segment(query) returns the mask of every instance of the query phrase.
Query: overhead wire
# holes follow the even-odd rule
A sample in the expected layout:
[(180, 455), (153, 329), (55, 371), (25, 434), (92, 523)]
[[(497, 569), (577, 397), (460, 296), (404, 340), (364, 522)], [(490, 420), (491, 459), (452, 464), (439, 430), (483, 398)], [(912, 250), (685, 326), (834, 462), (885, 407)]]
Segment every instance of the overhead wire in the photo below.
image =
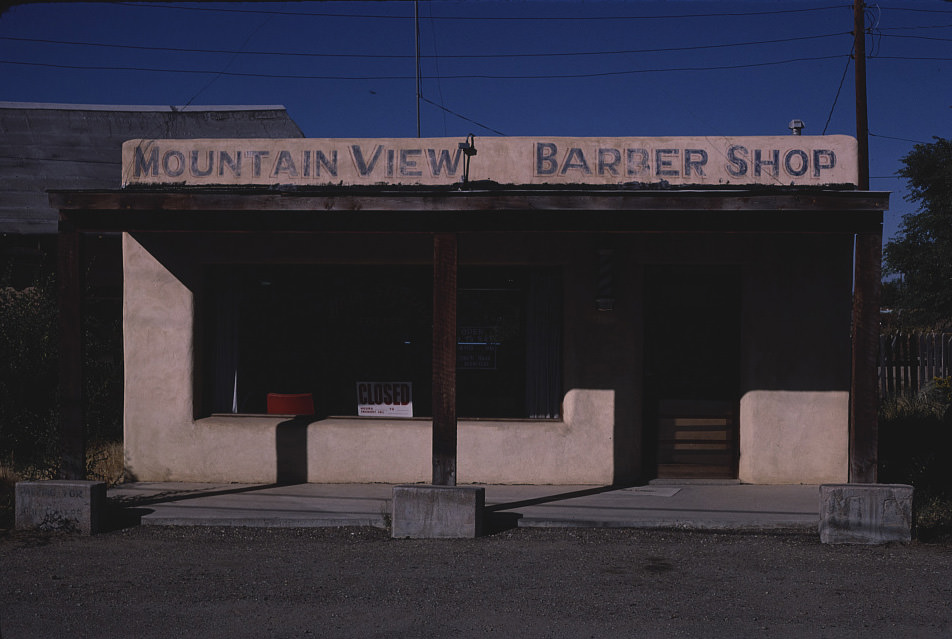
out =
[(876, 59), (883, 60), (894, 60), (917, 61), (948, 61), (952, 60), (952, 57), (922, 56), (888, 56), (878, 55)]
[(272, 15), (262, 20), (248, 35), (243, 42), (239, 50), (235, 52), (224, 66), (220, 72), (211, 79), (185, 102), (184, 106), (187, 107), (200, 95), (219, 79), (228, 69), (234, 62), (242, 50), (254, 36), (259, 31), (272, 19)]
[[(441, 80), (480, 79), (518, 80), (596, 78), (651, 73), (712, 71), (754, 68), (842, 58), (841, 54), (726, 65), (654, 68), (578, 73), (504, 75), (474, 73), (440, 76), (439, 59), (501, 59), (640, 54), (764, 45), (844, 36), (850, 31), (759, 41), (631, 50), (521, 53), (481, 53), (450, 55), (440, 55), (433, 40), (433, 56), (423, 56), (435, 60), (435, 75), (440, 96), (440, 104), (421, 96), (424, 102), (441, 110), (445, 114), (450, 114), (499, 135), (506, 134), (448, 108), (443, 103)], [(0, 60), (0, 64), (7, 64), (91, 71), (121, 71), (196, 74), (210, 74), (215, 76), (189, 102), (193, 100), (221, 76), (279, 79), (328, 80), (354, 81), (365, 80), (406, 80), (410, 77), (397, 75), (363, 75), (342, 76), (253, 73), (227, 70), (239, 55), (254, 55), (367, 59), (403, 59), (414, 56), (388, 54), (283, 52), (243, 50), (251, 35), (238, 50), (212, 49), (192, 49), (0, 36), (0, 40), (79, 46), (104, 47), (137, 50), (190, 53), (228, 54), (232, 57), (221, 71), (186, 69), (66, 65), (62, 64)], [(650, 16), (495, 16), (485, 17), (463, 16), (428, 16), (434, 31), (436, 20), (635, 20), (727, 17), (788, 14), (851, 8), (852, 3), (819, 7), (748, 12), (720, 12)], [(404, 15), (379, 15), (286, 11), (124, 3), (116, 5), (148, 8), (259, 14), (271, 17), (279, 15), (352, 18), (409, 19)], [(888, 31), (946, 28), (952, 24), (878, 27), (880, 13), (875, 16), (876, 32), (874, 38), (902, 38), (950, 42), (948, 38), (882, 33)], [(878, 40), (874, 40), (873, 57), (882, 60), (928, 61), (949, 61), (949, 57), (897, 56), (878, 56)], [(829, 125), (849, 69), (851, 50), (823, 131), (824, 135)], [(886, 6), (889, 11), (910, 11), (945, 14), (952, 11)], [(870, 134), (875, 137), (921, 143), (921, 141)], [(873, 18), (871, 6), (866, 14)], [(882, 7), (876, 5), (875, 9), (881, 12)]]
[(916, 8), (905, 6), (892, 6), (888, 5), (879, 5), (883, 8), (893, 11), (918, 12), (923, 13), (929, 13), (952, 14), (952, 9), (947, 10), (943, 9), (934, 9)]
[(496, 129), (483, 124), (434, 102), (424, 97), (420, 98), (425, 102), (435, 107), (445, 111), (459, 118), (476, 125), (482, 128), (493, 132), (501, 136), (505, 136), (508, 135)]
[(442, 132), (444, 137), (446, 134), (446, 120), (447, 110), (445, 107), (445, 101), (442, 90), (442, 85), (440, 79), (439, 54), (437, 47), (436, 23), (432, 19), (432, 10), (429, 15), (430, 21), (431, 35), (430, 42), (433, 49), (434, 55), (433, 55), (436, 84), (440, 104), (442, 120)]
[(900, 141), (911, 142), (919, 144), (929, 144), (928, 142), (920, 140), (898, 137), (882, 135), (876, 134), (869, 131), (869, 136), (873, 137), (882, 138)]
[[(178, 53), (198, 53), (326, 58), (379, 59), (410, 59), (416, 56), (408, 54), (319, 53), (315, 52), (250, 51), (230, 49), (201, 49), (168, 47), (62, 40), (56, 40), (10, 36), (0, 36), (0, 40), (62, 45), (98, 47)], [(693, 46), (601, 51), (477, 54), (451, 54), (439, 56), (445, 59), (482, 59), (593, 56), (659, 53), (752, 46), (793, 42), (844, 36), (852, 33), (847, 31), (833, 33), (768, 40)], [(438, 56), (423, 56), (425, 58)]]
[(952, 24), (942, 24), (940, 25), (915, 25), (907, 26), (885, 27), (880, 27), (881, 31), (910, 30), (931, 29), (949, 28), (952, 27)]
[[(729, 12), (710, 12), (706, 13), (658, 15), (554, 16), (470, 16), (457, 15), (434, 16), (434, 20), (475, 21), (568, 21), (637, 20), (728, 17), (745, 17), (767, 15), (777, 15), (825, 11), (852, 7), (852, 4), (838, 4), (819, 7), (757, 11)], [(198, 11), (230, 13), (246, 13), (289, 16), (388, 19), (407, 20), (408, 16), (389, 14), (361, 14), (322, 12), (279, 11), (273, 10), (249, 9), (203, 6), (184, 6), (169, 4), (159, 4), (116, 2), (119, 6), (173, 10)]]
[(853, 59), (853, 58), (855, 44), (850, 50), (845, 67), (838, 86), (829, 114), (822, 132), (823, 135), (825, 135), (829, 126), (839, 97), (844, 84), (844, 82)]
[(870, 39), (870, 43), (866, 50), (867, 59), (877, 57), (881, 45), (882, 35), (878, 28), (881, 18), (882, 11), (879, 5), (877, 4), (871, 6), (867, 6), (864, 13), (864, 23), (870, 23), (870, 26), (865, 26), (865, 34)]
[[(468, 74), (443, 75), (443, 79), (488, 79), (511, 80), (554, 79), (572, 79), (606, 77), (652, 73), (714, 71), (766, 67), (796, 63), (837, 59), (844, 57), (840, 54), (823, 56), (801, 57), (774, 61), (756, 62), (732, 65), (727, 65), (638, 69), (584, 73), (501, 75), (476, 73)], [(283, 79), (305, 79), (353, 81), (358, 80), (413, 80), (415, 76), (386, 75), (338, 76), (316, 75), (278, 74), (188, 69), (171, 69), (140, 67), (126, 67), (99, 65), (71, 65), (20, 61), (0, 59), (0, 64), (6, 64), (53, 68), (80, 70), (152, 72), (195, 74), (218, 74), (226, 76)]]
[(939, 38), (935, 37), (911, 35), (889, 34), (882, 34), (881, 38), (882, 37), (888, 39), (896, 38), (901, 39), (912, 39), (932, 41), (948, 42), (952, 41), (952, 38)]

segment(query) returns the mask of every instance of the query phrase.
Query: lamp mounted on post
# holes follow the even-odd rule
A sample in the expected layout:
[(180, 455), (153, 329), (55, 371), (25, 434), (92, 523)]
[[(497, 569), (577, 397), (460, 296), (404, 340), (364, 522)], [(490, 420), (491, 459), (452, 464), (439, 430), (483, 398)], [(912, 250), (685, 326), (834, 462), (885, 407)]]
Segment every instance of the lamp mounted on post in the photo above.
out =
[(462, 184), (464, 187), (468, 184), (470, 161), (471, 157), (477, 154), (477, 151), (475, 147), (475, 137), (472, 133), (467, 136), (466, 141), (459, 143), (458, 148), (464, 153), (464, 159), (462, 180)]

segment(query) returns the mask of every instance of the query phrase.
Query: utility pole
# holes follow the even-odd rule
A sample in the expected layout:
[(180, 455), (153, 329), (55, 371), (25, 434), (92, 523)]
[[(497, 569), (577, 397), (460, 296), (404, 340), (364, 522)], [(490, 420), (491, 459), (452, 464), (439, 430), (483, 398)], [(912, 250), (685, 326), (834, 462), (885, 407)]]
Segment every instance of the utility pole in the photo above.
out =
[(858, 145), (858, 164), (859, 190), (869, 191), (869, 168), (867, 98), (866, 77), (865, 24), (865, 5), (863, 0), (854, 0), (854, 47), (856, 111), (856, 134)]
[(417, 138), (421, 138), (421, 126), (420, 103), (422, 95), (422, 86), (420, 60), (420, 36), (419, 13), (419, 0), (414, 0), (415, 49), (416, 103), (416, 134)]
[[(852, 318), (852, 374), (850, 398), (849, 483), (876, 483), (878, 475), (878, 379), (877, 361), (879, 349), (882, 242), (881, 223), (878, 230), (855, 234), (854, 269), (854, 284)], [(856, 77), (856, 107), (858, 187), (861, 191), (869, 191), (869, 164), (866, 86), (865, 20), (865, 8), (863, 0), (854, 0), (854, 57)]]

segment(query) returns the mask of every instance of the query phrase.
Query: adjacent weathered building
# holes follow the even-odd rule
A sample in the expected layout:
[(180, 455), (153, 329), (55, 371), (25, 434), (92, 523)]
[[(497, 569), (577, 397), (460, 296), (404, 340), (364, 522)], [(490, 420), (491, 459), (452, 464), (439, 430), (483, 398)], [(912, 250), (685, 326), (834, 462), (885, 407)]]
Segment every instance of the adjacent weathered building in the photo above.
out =
[[(301, 137), (302, 133), (282, 106), (133, 106), (0, 102), (0, 268), (10, 268), (15, 283), (29, 283), (47, 254), (51, 253), (58, 227), (59, 213), (50, 206), (47, 191), (55, 189), (117, 189), (121, 182), (121, 146), (127, 139), (147, 137), (196, 138), (288, 138)], [(93, 268), (96, 288), (119, 291), (119, 237), (93, 236), (88, 243), (87, 252), (97, 257)]]

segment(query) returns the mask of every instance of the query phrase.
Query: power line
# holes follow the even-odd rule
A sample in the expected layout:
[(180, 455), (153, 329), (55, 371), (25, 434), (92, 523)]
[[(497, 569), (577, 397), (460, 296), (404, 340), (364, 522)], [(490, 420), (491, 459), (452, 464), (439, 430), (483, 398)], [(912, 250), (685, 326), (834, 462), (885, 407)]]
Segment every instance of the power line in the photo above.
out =
[[(442, 122), (443, 126), (442, 131), (444, 137), (446, 134), (446, 120), (447, 110), (444, 103), (445, 101), (442, 90), (442, 86), (440, 81), (439, 54), (437, 46), (436, 29), (436, 23), (431, 19), (430, 25), (433, 36), (430, 41), (434, 53), (433, 57), (434, 65), (434, 69), (436, 76), (436, 85), (440, 103)], [(430, 11), (430, 16), (432, 19), (432, 11)]]
[[(699, 67), (677, 67), (566, 74), (508, 75), (474, 74), (443, 75), (442, 80), (453, 79), (525, 80), (538, 79), (575, 79), (605, 77), (651, 73), (712, 71), (721, 70), (732, 70), (775, 66), (794, 63), (840, 59), (843, 55), (820, 56), (793, 58), (784, 60), (742, 64)], [(151, 72), (195, 74), (217, 74), (225, 76), (285, 79), (326, 80), (413, 80), (416, 76), (340, 76), (273, 74), (210, 70), (149, 68), (144, 67), (88, 66), (5, 60), (0, 60), (0, 64), (4, 64), (78, 70)]]
[(831, 120), (848, 71), (852, 60), (855, 46), (851, 48), (850, 53), (847, 59), (847, 63), (845, 67), (837, 90), (826, 122), (822, 132), (825, 135)]
[(899, 11), (914, 12), (929, 13), (952, 14), (952, 10), (932, 9), (915, 8), (894, 6), (885, 5), (880, 7), (880, 8), (892, 11)]
[[(107, 43), (0, 36), (0, 40), (74, 46), (83, 46), (180, 53), (193, 53), (303, 57), (329, 58), (380, 59), (410, 59), (416, 56), (408, 54), (376, 54), (252, 51), (228, 49), (206, 49), (163, 47)], [(474, 54), (440, 55), (444, 59), (482, 59), (550, 57), (591, 56), (636, 54), (664, 52), (673, 52), (736, 47), (782, 43), (838, 37), (851, 34), (850, 31), (833, 33), (768, 40), (693, 46), (601, 51), (526, 53)], [(433, 55), (421, 55), (422, 58), (437, 58)]]
[(890, 38), (909, 39), (913, 39), (931, 41), (938, 41), (947, 42), (952, 41), (952, 38), (941, 38), (925, 36), (911, 35), (889, 34), (881, 34), (880, 33), (881, 37)]
[[(210, 80), (190, 98), (186, 101), (184, 106), (187, 107), (200, 95), (210, 87), (234, 62), (241, 51), (239, 48), (231, 57), (220, 72)], [(243, 42), (241, 48), (244, 48), (255, 34), (273, 18), (270, 16), (260, 22), (257, 27), (250, 32)]]
[[(574, 16), (565, 17), (559, 16), (465, 16), (459, 15), (431, 16), (435, 20), (474, 21), (560, 21), (645, 20), (668, 19), (732, 17), (743, 17), (815, 12), (851, 7), (850, 3), (810, 8), (759, 11), (683, 14), (654, 15)], [(370, 19), (395, 19), (404, 20), (413, 19), (408, 15), (378, 14), (362, 14), (284, 11), (214, 7), (181, 6), (118, 2), (121, 6), (175, 10), (233, 13), (242, 13), (293, 16), (351, 18)]]
[(918, 61), (948, 61), (952, 60), (952, 57), (930, 57), (908, 56), (886, 56), (878, 55), (873, 59), (878, 60), (895, 60)]
[(904, 141), (909, 142), (920, 144), (928, 144), (930, 143), (920, 140), (911, 139), (905, 138), (897, 137), (875, 134), (876, 133), (869, 132), (868, 134), (872, 137), (882, 138), (900, 141)]
[(943, 24), (941, 25), (920, 25), (908, 26), (886, 27), (877, 27), (877, 31), (911, 30), (928, 29), (935, 29), (952, 27), (952, 24)]
[(434, 102), (433, 101), (421, 96), (421, 100), (441, 110), (489, 131), (491, 131), (501, 136), (506, 136), (506, 134), (498, 130), (483, 124), (465, 116)]

